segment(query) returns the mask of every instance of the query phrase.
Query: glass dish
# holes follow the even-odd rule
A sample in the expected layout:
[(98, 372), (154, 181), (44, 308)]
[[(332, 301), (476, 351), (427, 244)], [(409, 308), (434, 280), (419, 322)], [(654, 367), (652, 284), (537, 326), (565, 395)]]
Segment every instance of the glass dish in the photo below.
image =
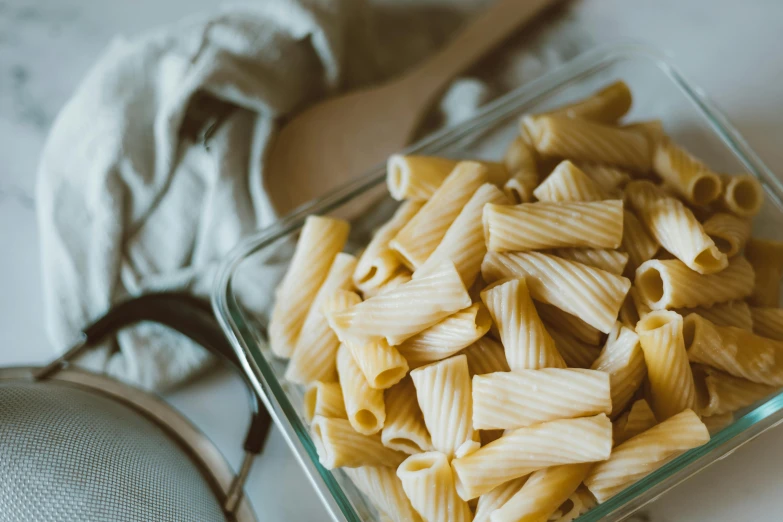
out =
[[(767, 196), (763, 211), (756, 219), (754, 234), (783, 241), (783, 194), (783, 185), (769, 170), (727, 120), (701, 92), (689, 84), (657, 51), (639, 45), (625, 45), (588, 52), (558, 69), (497, 99), (471, 120), (438, 133), (406, 149), (410, 153), (499, 160), (507, 144), (518, 131), (518, 118), (522, 113), (543, 111), (585, 96), (616, 79), (625, 79), (634, 93), (634, 103), (628, 120), (663, 119), (667, 133), (719, 172), (750, 172), (761, 180)], [(322, 198), (307, 204), (292, 214), (243, 242), (222, 265), (213, 296), (213, 305), (221, 323), (257, 389), (334, 521), (379, 521), (378, 516), (341, 471), (328, 471), (321, 467), (303, 415), (302, 388), (284, 381), (285, 362), (273, 357), (267, 346), (266, 329), (274, 290), (289, 261), (298, 232), (308, 214), (335, 215), (351, 219), (352, 230), (347, 251), (355, 252), (368, 241), (371, 231), (390, 216), (397, 204), (385, 192), (385, 166), (381, 166)], [(713, 436), (709, 443), (683, 455), (579, 518), (579, 522), (622, 520), (658, 496), (783, 420), (783, 393), (777, 393), (737, 414), (735, 422)]]

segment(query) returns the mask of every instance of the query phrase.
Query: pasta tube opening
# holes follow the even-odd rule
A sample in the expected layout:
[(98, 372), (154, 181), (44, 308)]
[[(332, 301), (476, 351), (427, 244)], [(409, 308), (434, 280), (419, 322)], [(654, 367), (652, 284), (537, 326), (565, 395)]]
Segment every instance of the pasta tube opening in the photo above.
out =
[(712, 202), (720, 195), (721, 188), (720, 179), (713, 175), (704, 175), (695, 179), (691, 187), (691, 200), (696, 205), (706, 205)]
[(724, 253), (718, 246), (709, 246), (697, 255), (694, 260), (695, 265), (702, 268), (703, 273), (714, 273), (722, 270), (725, 266), (726, 255)]
[(412, 474), (430, 470), (437, 465), (442, 457), (442, 455), (436, 452), (430, 452), (414, 455), (408, 458), (398, 467), (398, 474)]
[(354, 415), (354, 421), (369, 433), (374, 433), (380, 430), (379, 422), (377, 416), (367, 409), (359, 409)]
[(664, 298), (665, 290), (665, 285), (664, 280), (659, 270), (654, 266), (646, 266), (641, 268), (637, 275), (636, 282), (638, 290), (642, 293), (644, 299), (652, 304), (658, 303)]
[(697, 314), (692, 314), (684, 317), (683, 330), (683, 334), (684, 344), (687, 352), (693, 344), (694, 340), (696, 336), (696, 332), (699, 324), (696, 318)]
[(744, 217), (748, 217), (753, 216), (759, 212), (763, 203), (763, 189), (759, 181), (751, 176), (746, 175), (744, 176), (725, 176), (724, 181), (725, 185), (724, 190), (723, 203), (726, 208), (735, 214)]

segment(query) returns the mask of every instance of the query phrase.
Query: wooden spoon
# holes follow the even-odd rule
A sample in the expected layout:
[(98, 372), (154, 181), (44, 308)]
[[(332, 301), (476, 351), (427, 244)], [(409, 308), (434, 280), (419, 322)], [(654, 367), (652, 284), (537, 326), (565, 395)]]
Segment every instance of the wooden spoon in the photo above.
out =
[(424, 62), (401, 77), (384, 85), (361, 90), (327, 100), (300, 113), (282, 128), (270, 151), (265, 184), (275, 210), (281, 215), (367, 171), (407, 144), (425, 112), (450, 80), (511, 34), (513, 30), (545, 8), (553, 0), (498, 0), (445, 46)]

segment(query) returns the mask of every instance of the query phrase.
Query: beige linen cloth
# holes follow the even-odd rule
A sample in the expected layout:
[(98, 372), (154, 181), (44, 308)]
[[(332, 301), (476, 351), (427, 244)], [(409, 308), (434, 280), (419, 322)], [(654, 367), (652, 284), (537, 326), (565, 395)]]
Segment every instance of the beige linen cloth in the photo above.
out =
[[(458, 10), (443, 4), (369, 4), (362, 0), (263, 0), (189, 20), (131, 39), (117, 38), (99, 59), (55, 121), (40, 164), (38, 191), (47, 327), (53, 345), (65, 349), (83, 326), (126, 297), (153, 290), (180, 289), (208, 296), (217, 264), (242, 238), (277, 219), (263, 189), (265, 182), (286, 183), (284, 174), (271, 180), (263, 162), (269, 145), (284, 118), (333, 93), (376, 82), (397, 74), (438, 46), (481, 5)], [(431, 125), (452, 124), (470, 116), (484, 101), (539, 74), (576, 53), (584, 40), (561, 7), (536, 22), (546, 30), (526, 29), (526, 35), (515, 39), (507, 50), (494, 55), (469, 76), (454, 82), (435, 113)], [(80, 361), (84, 365), (149, 389), (164, 389), (187, 379), (210, 365), (211, 359), (200, 347), (161, 327), (145, 324), (123, 332), (118, 339)], [(229, 105), (236, 107), (203, 143), (203, 130)], [(273, 273), (258, 273), (259, 278), (280, 277)]]

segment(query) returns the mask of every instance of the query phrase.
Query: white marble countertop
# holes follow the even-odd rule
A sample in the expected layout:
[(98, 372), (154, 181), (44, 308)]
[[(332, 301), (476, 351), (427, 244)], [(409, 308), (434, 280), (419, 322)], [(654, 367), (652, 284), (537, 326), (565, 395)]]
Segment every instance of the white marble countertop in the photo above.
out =
[[(131, 34), (222, 3), (211, 0), (136, 0), (129, 2), (98, 0), (0, 0), (0, 365), (35, 364), (51, 358), (55, 352), (43, 332), (41, 279), (39, 271), (34, 189), (37, 159), (50, 124), (86, 70), (115, 33)], [(597, 42), (621, 38), (649, 42), (669, 52), (680, 69), (716, 101), (773, 171), (783, 173), (783, 148), (778, 145), (783, 129), (783, 92), (778, 81), (783, 74), (783, 60), (778, 59), (783, 2), (768, 0), (737, 2), (732, 0), (652, 1), (605, 0), (578, 6), (575, 13)], [(783, 430), (773, 429), (645, 508), (649, 521), (701, 521), (774, 520), (783, 509), (783, 501), (777, 485), (783, 477)], [(310, 487), (278, 432), (273, 430), (263, 457), (255, 467), (246, 490), (261, 520), (328, 520), (315, 496), (306, 493)], [(214, 440), (234, 466), (239, 464), (241, 439), (246, 422), (244, 392), (238, 379), (226, 373), (215, 373), (167, 397)]]

